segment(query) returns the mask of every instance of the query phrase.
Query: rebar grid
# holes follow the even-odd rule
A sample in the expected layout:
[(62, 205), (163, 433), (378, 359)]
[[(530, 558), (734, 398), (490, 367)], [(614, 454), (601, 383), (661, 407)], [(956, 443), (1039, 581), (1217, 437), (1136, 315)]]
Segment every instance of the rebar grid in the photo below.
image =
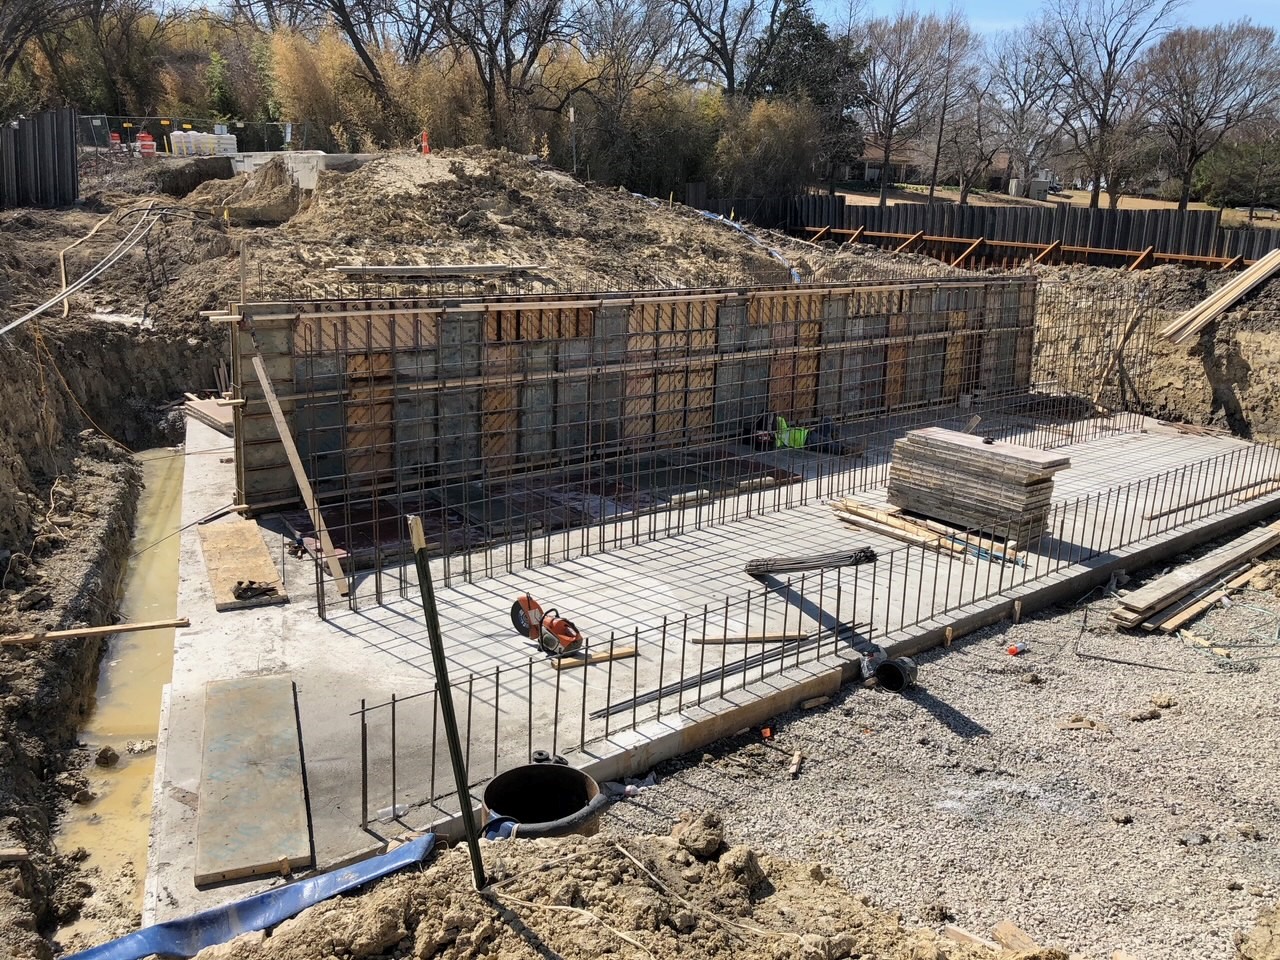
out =
[[(961, 554), (902, 544), (857, 530), (849, 534), (879, 551), (876, 564), (760, 578), (757, 585), (716, 603), (662, 614), (597, 642), (599, 651), (635, 645), (641, 657), (557, 671), (542, 656), (504, 664), (456, 681), (469, 759), (470, 783), (477, 788), (499, 772), (528, 761), (530, 750), (540, 746), (581, 761), (633, 741), (648, 724), (673, 714), (690, 719), (730, 698), (775, 690), (781, 674), (794, 683), (815, 670), (833, 668), (877, 644), (886, 644), (926, 627), (941, 627), (953, 613), (998, 601), (1015, 589), (1125, 547), (1136, 545), (1232, 509), (1280, 487), (1280, 446), (1240, 443), (1235, 449), (1054, 502), (1042, 539), (1013, 558), (979, 550)], [(362, 758), (362, 826), (377, 832), (380, 825), (409, 816), (416, 824), (458, 811), (457, 797), (433, 772), (439, 751), (438, 692), (430, 689), (358, 709)], [(1090, 442), (1110, 446), (1077, 482), (1085, 488), (1125, 456), (1124, 437)], [(696, 638), (804, 633), (799, 641), (701, 645)], [(640, 663), (659, 666), (641, 682)]]
[[(1120, 350), (1116, 317), (1147, 319), (1132, 297), (1081, 310), (1053, 286), (1037, 291), (1032, 278), (980, 278), (680, 292), (664, 296), (522, 301), (375, 301), (245, 305), (267, 350), (272, 379), (292, 404), (292, 430), (352, 583), (347, 605), (406, 595), (404, 514), (422, 515), (434, 553), (445, 557), (443, 585), (617, 548), (880, 485), (885, 481), (893, 439), (926, 423), (970, 427), (985, 435), (1047, 448), (1133, 427), (1129, 370), (1142, 367), (1148, 323), (1139, 321)], [(274, 430), (253, 407), (238, 461), (245, 502), (289, 498), (292, 480), (280, 457), (259, 468)], [(1085, 341), (1125, 359), (1106, 384), (1080, 360)], [(776, 416), (808, 432), (801, 449), (779, 444)], [(301, 538), (313, 535), (310, 515), (301, 510), (285, 516)], [(261, 394), (241, 377), (240, 386), (252, 403)], [(1032, 339), (1037, 317), (1040, 321), (1050, 335)], [(316, 596), (319, 610), (330, 608), (335, 597)]]

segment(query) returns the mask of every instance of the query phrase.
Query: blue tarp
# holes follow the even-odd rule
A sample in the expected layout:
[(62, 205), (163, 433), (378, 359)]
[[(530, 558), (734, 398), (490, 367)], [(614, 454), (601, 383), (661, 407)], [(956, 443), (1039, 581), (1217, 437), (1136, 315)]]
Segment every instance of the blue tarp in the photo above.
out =
[(153, 925), (113, 941), (73, 955), (66, 960), (138, 960), (153, 954), (190, 958), (205, 947), (226, 942), (242, 934), (272, 927), (317, 903), (409, 866), (421, 863), (432, 851), (436, 838), (433, 833), (404, 844), (390, 852), (355, 864), (180, 919)]

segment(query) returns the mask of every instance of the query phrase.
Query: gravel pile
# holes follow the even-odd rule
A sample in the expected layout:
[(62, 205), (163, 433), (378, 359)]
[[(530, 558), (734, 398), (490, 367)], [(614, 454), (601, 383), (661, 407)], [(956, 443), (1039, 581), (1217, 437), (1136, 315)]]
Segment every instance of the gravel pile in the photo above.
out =
[[(1002, 624), (920, 657), (919, 686), (904, 695), (851, 687), (824, 707), (779, 718), (774, 743), (766, 746), (754, 732), (658, 769), (659, 784), (611, 808), (607, 830), (662, 831), (685, 809), (712, 806), (723, 814), (730, 839), (792, 858), (823, 860), (847, 886), (915, 924), (954, 923), (987, 937), (994, 923), (1009, 917), (1042, 943), (1102, 959), (1121, 949), (1145, 960), (1231, 959), (1238, 943), (1280, 893), (1280, 679), (1280, 600), (1250, 589), (1229, 609), (1215, 609), (1191, 627), (1209, 646), (1172, 636), (1121, 633), (1105, 619), (1116, 600), (1097, 591), (1083, 602), (1016, 625)], [(797, 781), (786, 773), (795, 749), (807, 758)], [(1014, 642), (1029, 649), (1016, 658), (1005, 651)]]

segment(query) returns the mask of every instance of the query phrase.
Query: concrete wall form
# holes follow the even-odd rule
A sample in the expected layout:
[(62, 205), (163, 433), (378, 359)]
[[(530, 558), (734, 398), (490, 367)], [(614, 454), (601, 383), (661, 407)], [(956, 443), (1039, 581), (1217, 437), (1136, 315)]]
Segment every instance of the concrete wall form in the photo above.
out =
[(1024, 277), (652, 293), (451, 300), (315, 301), (240, 305), (233, 350), (236, 385), (246, 404), (237, 410), (238, 498), (257, 510), (297, 499), (297, 488), (259, 385), (251, 373), (251, 324), (310, 476), (322, 499), (359, 490), (397, 492), (577, 463), (608, 456), (677, 449), (742, 437), (767, 411), (811, 427), (826, 417), (840, 424), (1002, 396), (1024, 395), (1031, 389), (1036, 285)]

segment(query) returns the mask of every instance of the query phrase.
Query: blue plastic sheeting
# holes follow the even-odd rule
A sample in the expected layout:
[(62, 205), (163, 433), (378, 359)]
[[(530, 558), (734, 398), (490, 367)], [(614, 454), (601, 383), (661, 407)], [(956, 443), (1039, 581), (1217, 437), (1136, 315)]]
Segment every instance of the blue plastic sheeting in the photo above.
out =
[(269, 928), (324, 900), (425, 860), (434, 847), (436, 835), (429, 834), (405, 844), (391, 852), (359, 862), (348, 867), (303, 880), (185, 918), (153, 925), (113, 941), (73, 955), (66, 960), (139, 960), (152, 954), (190, 958), (206, 947), (226, 942), (242, 934)]

